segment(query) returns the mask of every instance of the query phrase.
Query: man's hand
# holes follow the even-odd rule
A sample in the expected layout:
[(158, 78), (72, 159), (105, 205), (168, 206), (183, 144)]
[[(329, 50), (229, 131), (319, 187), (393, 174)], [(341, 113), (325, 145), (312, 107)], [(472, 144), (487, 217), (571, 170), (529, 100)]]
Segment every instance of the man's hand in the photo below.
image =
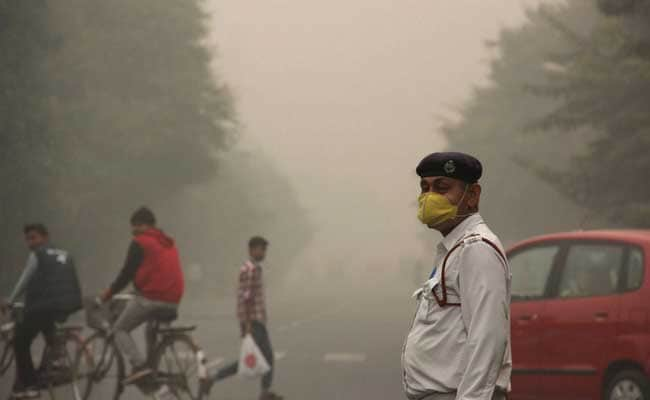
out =
[(251, 323), (250, 321), (246, 321), (244, 322), (240, 322), (241, 338), (244, 338), (249, 332), (250, 334), (251, 327)]

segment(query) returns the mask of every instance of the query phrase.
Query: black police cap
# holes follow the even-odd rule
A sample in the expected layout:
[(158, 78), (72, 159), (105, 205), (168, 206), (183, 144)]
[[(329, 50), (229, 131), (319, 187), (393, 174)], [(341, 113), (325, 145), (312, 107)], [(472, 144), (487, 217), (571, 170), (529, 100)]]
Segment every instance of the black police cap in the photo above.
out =
[(422, 160), (417, 167), (416, 172), (421, 177), (445, 176), (463, 181), (467, 183), (475, 183), (482, 177), (482, 166), (479, 160), (472, 156), (464, 153), (456, 152), (437, 152), (429, 155)]

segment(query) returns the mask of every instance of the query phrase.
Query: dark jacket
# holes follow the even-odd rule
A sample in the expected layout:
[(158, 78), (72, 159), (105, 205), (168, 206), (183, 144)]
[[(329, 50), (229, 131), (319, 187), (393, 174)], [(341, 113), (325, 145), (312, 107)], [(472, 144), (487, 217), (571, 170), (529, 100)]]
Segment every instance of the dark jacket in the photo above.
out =
[(38, 261), (37, 271), (26, 286), (25, 309), (26, 313), (35, 312), (45, 312), (49, 311), (66, 314), (70, 314), (82, 308), (81, 289), (74, 262), (71, 255), (66, 251), (48, 245), (34, 251)]

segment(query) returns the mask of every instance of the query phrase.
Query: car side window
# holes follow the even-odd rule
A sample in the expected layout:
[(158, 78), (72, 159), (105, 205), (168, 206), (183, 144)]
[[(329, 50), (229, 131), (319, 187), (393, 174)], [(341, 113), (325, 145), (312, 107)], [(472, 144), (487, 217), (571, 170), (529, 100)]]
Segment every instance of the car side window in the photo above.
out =
[(512, 273), (512, 281), (511, 292), (513, 301), (531, 300), (541, 298), (544, 296), (551, 272), (560, 248), (558, 245), (545, 245), (532, 247), (517, 251), (508, 257), (509, 263)]
[(630, 248), (627, 264), (627, 275), (625, 285), (625, 291), (632, 291), (638, 289), (642, 286), (644, 275), (644, 260), (642, 251), (638, 248)]
[(625, 246), (619, 245), (590, 243), (588, 244), (574, 244), (569, 247), (565, 264), (558, 287), (558, 294), (560, 298), (572, 298), (602, 296), (611, 295), (617, 292), (621, 276), (625, 251)]

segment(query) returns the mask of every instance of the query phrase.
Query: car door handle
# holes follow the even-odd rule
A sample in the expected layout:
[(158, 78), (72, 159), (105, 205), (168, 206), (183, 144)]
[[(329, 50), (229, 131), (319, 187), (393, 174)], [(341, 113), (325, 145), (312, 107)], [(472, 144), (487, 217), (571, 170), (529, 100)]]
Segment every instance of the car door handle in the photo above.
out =
[(608, 313), (606, 312), (598, 312), (594, 314), (594, 319), (597, 321), (604, 321), (608, 319)]

